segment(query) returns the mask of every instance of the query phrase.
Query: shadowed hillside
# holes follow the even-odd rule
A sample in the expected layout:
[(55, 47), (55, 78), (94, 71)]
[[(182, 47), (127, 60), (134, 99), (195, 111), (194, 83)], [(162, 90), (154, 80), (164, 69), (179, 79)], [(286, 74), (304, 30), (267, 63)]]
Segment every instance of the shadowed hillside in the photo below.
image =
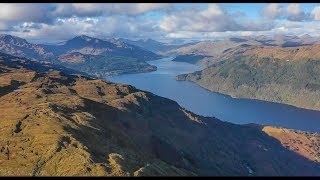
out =
[(234, 57), (224, 61), (216, 63), (209, 67), (201, 71), (177, 76), (177, 80), (187, 80), (192, 81), (210, 90), (241, 98), (247, 98), (258, 99), (288, 104), (304, 108), (316, 110), (320, 110), (320, 60), (320, 45), (314, 45), (312, 46), (306, 46), (285, 48), (275, 47), (268, 47), (252, 49), (245, 51), (243, 55)]
[[(319, 143), (320, 139), (317, 134), (300, 133), (292, 130), (276, 131), (274, 127), (262, 127), (255, 125), (236, 125), (224, 122), (214, 118), (207, 118), (199, 116), (185, 110), (175, 102), (135, 88), (129, 85), (117, 84), (107, 81), (89, 78), (83, 75), (55, 69), (39, 71), (29, 68), (29, 65), (19, 66), (25, 60), (1, 54), (0, 59), (6, 59), (0, 62), (0, 122), (0, 176), (23, 175), (46, 176), (50, 175), (61, 176), (72, 175), (87, 176), (131, 176), (154, 175), (172, 175), (176, 176), (199, 175), (320, 175), (320, 166), (318, 162)], [(287, 139), (300, 140), (299, 148), (305, 148), (303, 152), (295, 149), (296, 143), (285, 143)], [(11, 63), (14, 59), (20, 63)], [(300, 138), (295, 139), (298, 133)], [(311, 151), (315, 153), (305, 153)]]

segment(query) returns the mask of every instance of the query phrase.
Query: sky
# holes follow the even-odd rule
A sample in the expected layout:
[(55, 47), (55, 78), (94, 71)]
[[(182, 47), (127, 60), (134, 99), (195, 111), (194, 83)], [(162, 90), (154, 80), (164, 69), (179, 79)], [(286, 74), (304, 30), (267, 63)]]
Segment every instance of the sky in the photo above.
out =
[(308, 34), (312, 36), (320, 36), (320, 3), (283, 3), (279, 4), (271, 3), (169, 3), (98, 3), (94, 4), (86, 3), (24, 3), (10, 4), (0, 3), (0, 33), (14, 35), (26, 39), (31, 42), (46, 43), (52, 43), (65, 41), (79, 35), (86, 35), (101, 38), (114, 38), (145, 39), (149, 38), (161, 41), (168, 40), (186, 39), (201, 40), (211, 40), (239, 36), (253, 36), (264, 35), (268, 36), (283, 35), (301, 35)]

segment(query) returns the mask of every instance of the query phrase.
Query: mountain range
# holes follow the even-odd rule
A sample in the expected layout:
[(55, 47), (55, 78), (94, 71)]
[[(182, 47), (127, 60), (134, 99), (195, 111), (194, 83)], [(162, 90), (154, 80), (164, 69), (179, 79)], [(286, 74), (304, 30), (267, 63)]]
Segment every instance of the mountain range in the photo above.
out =
[[(124, 43), (114, 39), (103, 40), (83, 35), (72, 38), (61, 45), (52, 45), (32, 44), (21, 38), (9, 35), (0, 35), (0, 52), (20, 57), (34, 58), (41, 60), (49, 61), (53, 63), (59, 64), (97, 76), (104, 76), (112, 74), (136, 72), (147, 72), (156, 70), (156, 67), (150, 65), (145, 61), (159, 59), (161, 56), (133, 45)], [(81, 67), (90, 65), (90, 71)], [(106, 66), (112, 62), (116, 66)]]
[(136, 88), (130, 85), (118, 84), (103, 80), (92, 78), (84, 74), (69, 71), (69, 69), (60, 69), (53, 64), (4, 54), (0, 54), (0, 110), (6, 113), (0, 113), (0, 176), (160, 176), (217, 176), (224, 175), (241, 176), (284, 175), (301, 176), (320, 175), (319, 156), (320, 138), (318, 134), (292, 130), (277, 127), (263, 126), (251, 124), (245, 125), (237, 125), (221, 121), (213, 117), (204, 117), (196, 115), (183, 108), (173, 101)]
[[(235, 56), (240, 55), (247, 50), (259, 47), (264, 47), (268, 46), (273, 47), (289, 47), (308, 46), (316, 44), (320, 44), (320, 38), (311, 36), (307, 34), (301, 36), (279, 36), (269, 37), (265, 36), (249, 37), (244, 36), (242, 37), (238, 37), (228, 38), (224, 40), (212, 41), (205, 41), (190, 45), (185, 45), (185, 46), (167, 51), (167, 54), (171, 54), (176, 55), (176, 59), (174, 61), (186, 62), (199, 65), (205, 67), (207, 67), (216, 62), (225, 60)], [(200, 55), (203, 58), (199, 58)]]
[(170, 51), (174, 49), (177, 49), (182, 47), (187, 46), (194, 44), (198, 43), (197, 42), (181, 43), (176, 44), (170, 43), (165, 43), (153, 40), (154, 39), (146, 39), (132, 40), (121, 38), (119, 38), (119, 41), (138, 46), (146, 50), (151, 51), (157, 54), (162, 55), (171, 55)]

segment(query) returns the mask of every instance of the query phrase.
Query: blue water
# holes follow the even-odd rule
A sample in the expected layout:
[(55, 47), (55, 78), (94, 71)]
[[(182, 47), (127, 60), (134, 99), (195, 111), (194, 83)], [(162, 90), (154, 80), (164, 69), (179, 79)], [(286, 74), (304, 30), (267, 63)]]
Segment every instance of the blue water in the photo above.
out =
[(199, 115), (215, 117), (221, 120), (231, 122), (237, 124), (257, 123), (258, 124), (278, 126), (300, 130), (315, 132), (320, 132), (320, 111), (316, 111), (299, 108), (288, 105), (263, 101), (259, 100), (241, 99), (233, 98), (229, 96), (207, 90), (194, 83), (186, 81), (175, 81), (175, 75), (188, 73), (200, 70), (202, 68), (188, 63), (170, 61), (174, 58), (170, 57), (159, 60), (151, 61), (147, 62), (158, 67), (157, 71), (147, 73), (129, 74), (105, 77), (106, 79), (115, 82), (129, 84), (143, 90), (151, 92), (157, 95), (171, 99), (177, 102), (183, 107), (190, 111)]

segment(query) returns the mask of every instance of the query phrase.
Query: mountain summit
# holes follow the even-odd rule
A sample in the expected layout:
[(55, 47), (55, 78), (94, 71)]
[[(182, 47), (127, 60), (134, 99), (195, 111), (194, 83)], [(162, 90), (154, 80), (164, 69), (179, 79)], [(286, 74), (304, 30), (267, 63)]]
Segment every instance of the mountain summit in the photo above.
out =
[(1, 34), (0, 37), (0, 41), (5, 43), (14, 45), (21, 46), (29, 45), (29, 44), (26, 40), (19, 37), (6, 34)]

